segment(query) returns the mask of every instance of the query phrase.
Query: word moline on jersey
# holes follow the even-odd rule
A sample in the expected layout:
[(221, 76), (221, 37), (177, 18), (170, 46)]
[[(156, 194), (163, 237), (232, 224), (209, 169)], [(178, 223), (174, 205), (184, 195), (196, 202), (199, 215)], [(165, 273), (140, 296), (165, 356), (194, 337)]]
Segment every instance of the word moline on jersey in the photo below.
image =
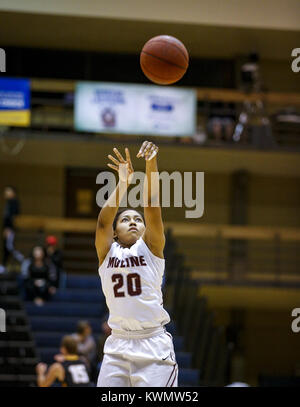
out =
[(170, 321), (169, 315), (163, 307), (162, 293), (161, 288), (163, 275), (165, 267), (165, 260), (154, 255), (150, 250), (142, 238), (139, 238), (136, 243), (129, 248), (122, 247), (116, 242), (113, 243), (103, 262), (99, 268), (99, 274), (101, 279), (103, 292), (106, 298), (106, 302), (109, 309), (109, 317), (108, 324), (113, 329), (129, 331), (135, 331), (163, 326)]

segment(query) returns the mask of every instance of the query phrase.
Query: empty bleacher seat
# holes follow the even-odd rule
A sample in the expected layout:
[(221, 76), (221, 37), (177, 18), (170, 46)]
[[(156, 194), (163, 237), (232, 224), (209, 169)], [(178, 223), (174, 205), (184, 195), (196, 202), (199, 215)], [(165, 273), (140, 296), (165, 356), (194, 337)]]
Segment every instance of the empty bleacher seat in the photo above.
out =
[(0, 296), (0, 307), (6, 310), (6, 311), (11, 310), (22, 310), (22, 304), (21, 299), (17, 296), (16, 295), (12, 296), (8, 296), (4, 295), (6, 296)]
[(32, 336), (30, 330), (28, 326), (24, 325), (25, 326), (7, 326), (6, 331), (6, 332), (1, 333), (1, 339), (9, 341), (23, 341), (32, 340)]
[(174, 348), (175, 352), (179, 352), (179, 351), (183, 350), (184, 346), (184, 340), (182, 336), (173, 336), (173, 340)]
[(51, 301), (60, 302), (81, 302), (85, 303), (96, 302), (94, 303), (101, 302), (101, 304), (104, 300), (104, 297), (103, 292), (99, 289), (66, 289), (62, 291), (58, 291), (52, 298)]
[(91, 289), (98, 289), (102, 292), (100, 277), (96, 275), (90, 276), (92, 275), (85, 275), (87, 276), (81, 275), (67, 275), (66, 288), (70, 288)]
[[(38, 348), (45, 347), (55, 347), (58, 349), (60, 346), (61, 341), (63, 337), (64, 336), (70, 334), (70, 332), (65, 331), (67, 332), (35, 332), (34, 335), (34, 340)], [(94, 339), (97, 340), (96, 336)]]
[(180, 351), (176, 352), (176, 360), (179, 367), (180, 368), (190, 368), (191, 366), (192, 357), (191, 353), (187, 352), (178, 352)]
[(35, 332), (34, 335), (34, 339), (36, 344), (38, 348), (45, 347), (56, 347), (57, 349), (60, 347), (60, 343), (62, 338), (66, 333), (60, 332)]
[(178, 381), (178, 385), (181, 386), (197, 386), (199, 382), (199, 371), (198, 369), (180, 368), (179, 366)]
[[(30, 320), (31, 326), (33, 331), (39, 331), (52, 332), (50, 331), (58, 332), (56, 331), (63, 332), (67, 332), (71, 333), (76, 331), (78, 321), (78, 317), (74, 317), (56, 316), (57, 317), (50, 316), (46, 318), (39, 316), (31, 316)], [(97, 333), (101, 331), (101, 318), (86, 318), (91, 325), (94, 333)]]
[(39, 352), (40, 360), (44, 363), (51, 364), (55, 362), (54, 357), (55, 355), (59, 353), (59, 348), (57, 347), (41, 347), (43, 348), (39, 348)]
[(57, 316), (61, 315), (66, 316), (77, 316), (78, 318), (82, 318), (87, 319), (91, 317), (102, 317), (104, 311), (104, 307), (101, 303), (96, 304), (92, 303), (88, 304), (76, 303), (72, 302), (54, 303), (55, 302), (46, 303), (42, 306), (38, 306), (31, 302), (26, 302), (25, 305), (26, 310), (30, 316), (38, 315), (43, 316)]
[(35, 356), (35, 352), (34, 343), (29, 341), (1, 341), (0, 344), (0, 357), (33, 357)]

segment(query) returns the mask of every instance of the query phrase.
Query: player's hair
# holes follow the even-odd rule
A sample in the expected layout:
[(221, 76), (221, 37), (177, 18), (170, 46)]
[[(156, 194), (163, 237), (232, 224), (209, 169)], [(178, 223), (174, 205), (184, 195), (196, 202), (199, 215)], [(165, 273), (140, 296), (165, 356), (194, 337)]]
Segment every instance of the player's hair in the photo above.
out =
[(78, 354), (78, 347), (76, 339), (74, 338), (70, 335), (67, 335), (63, 337), (61, 343), (61, 347), (63, 347), (66, 349), (67, 353), (72, 355), (74, 354)]
[(123, 212), (130, 210), (132, 210), (136, 212), (142, 217), (142, 218), (145, 225), (145, 221), (144, 214), (134, 209), (128, 208), (122, 208), (124, 209), (120, 209), (117, 213), (114, 219), (113, 224), (113, 230), (117, 229), (116, 228), (116, 226), (118, 219)]
[(84, 331), (86, 327), (90, 327), (90, 325), (88, 321), (79, 321), (77, 325), (77, 332), (78, 334), (82, 334)]

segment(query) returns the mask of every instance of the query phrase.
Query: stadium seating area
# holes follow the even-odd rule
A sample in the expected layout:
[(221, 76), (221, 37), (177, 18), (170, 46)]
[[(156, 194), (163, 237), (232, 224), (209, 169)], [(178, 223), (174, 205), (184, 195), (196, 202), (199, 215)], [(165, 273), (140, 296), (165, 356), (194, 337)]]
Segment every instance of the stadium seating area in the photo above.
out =
[(0, 339), (0, 382), (2, 387), (29, 386), (36, 386), (35, 366), (40, 361), (37, 356), (35, 344), (31, 331), (28, 318), (21, 299), (15, 275), (4, 273), (0, 275), (0, 307), (6, 311), (6, 332), (1, 332)]

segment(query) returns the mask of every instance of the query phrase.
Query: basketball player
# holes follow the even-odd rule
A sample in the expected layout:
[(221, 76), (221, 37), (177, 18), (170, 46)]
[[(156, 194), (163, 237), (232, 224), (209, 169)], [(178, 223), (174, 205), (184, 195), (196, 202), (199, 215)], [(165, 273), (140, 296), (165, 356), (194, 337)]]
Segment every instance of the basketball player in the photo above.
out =
[[(107, 165), (119, 173), (119, 183), (102, 208), (98, 217), (95, 243), (99, 260), (99, 273), (109, 312), (108, 323), (112, 330), (111, 334), (106, 340), (104, 348), (104, 356), (99, 375), (97, 387), (177, 387), (178, 368), (175, 357), (172, 337), (163, 326), (171, 320), (163, 305), (161, 287), (165, 264), (163, 253), (165, 242), (164, 230), (159, 202), (159, 181), (157, 165), (157, 157), (158, 147), (152, 143), (145, 141), (136, 157), (146, 158), (146, 175), (144, 185), (144, 216), (135, 210), (126, 209), (117, 213), (119, 205), (133, 176), (134, 172), (130, 157), (129, 150), (125, 148), (126, 160), (115, 147), (114, 150), (116, 157), (108, 156), (113, 163)], [(151, 186), (151, 173), (154, 177)], [(128, 170), (123, 172), (124, 166)]]
[(61, 343), (61, 348), (60, 350), (64, 357), (62, 362), (53, 363), (49, 368), (46, 375), (47, 365), (43, 363), (39, 363), (36, 368), (37, 376), (37, 382), (39, 387), (50, 387), (57, 379), (63, 387), (90, 387), (91, 385), (87, 365), (81, 360), (79, 358), (77, 350), (77, 340), (71, 336), (64, 336)]

